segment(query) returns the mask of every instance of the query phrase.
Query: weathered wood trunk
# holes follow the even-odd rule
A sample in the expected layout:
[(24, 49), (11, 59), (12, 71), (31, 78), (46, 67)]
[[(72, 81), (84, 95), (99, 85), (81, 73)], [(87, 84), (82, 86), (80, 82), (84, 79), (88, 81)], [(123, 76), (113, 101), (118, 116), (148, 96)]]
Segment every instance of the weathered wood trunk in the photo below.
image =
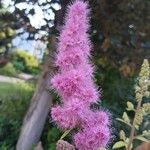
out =
[(48, 114), (51, 104), (52, 100), (51, 96), (48, 92), (47, 90), (48, 84), (47, 84), (49, 80), (50, 76), (49, 72), (52, 70), (49, 66), (50, 62), (50, 60), (48, 57), (44, 65), (43, 71), (40, 78), (39, 79), (36, 90), (33, 96), (30, 107), (24, 119), (21, 132), (20, 135), (17, 145), (16, 149), (19, 150), (28, 150), (38, 142), (42, 132), (46, 118)]

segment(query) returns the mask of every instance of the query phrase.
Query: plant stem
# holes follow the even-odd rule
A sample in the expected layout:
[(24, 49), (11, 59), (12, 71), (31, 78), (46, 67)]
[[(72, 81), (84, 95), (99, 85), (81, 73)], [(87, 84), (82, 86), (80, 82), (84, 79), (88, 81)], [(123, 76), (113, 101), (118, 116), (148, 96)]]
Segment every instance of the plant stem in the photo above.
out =
[(129, 141), (127, 147), (127, 149), (125, 150), (131, 150), (131, 146), (134, 138), (135, 128), (135, 119), (137, 114), (141, 107), (141, 103), (142, 101), (141, 99), (138, 103), (137, 107), (135, 111), (135, 115), (133, 121), (130, 134)]

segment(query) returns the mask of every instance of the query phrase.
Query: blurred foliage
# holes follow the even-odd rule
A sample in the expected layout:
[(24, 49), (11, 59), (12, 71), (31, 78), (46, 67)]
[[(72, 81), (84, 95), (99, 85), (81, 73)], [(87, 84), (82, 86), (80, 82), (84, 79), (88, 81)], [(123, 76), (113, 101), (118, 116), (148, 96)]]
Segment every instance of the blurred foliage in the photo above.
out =
[[(89, 31), (93, 44), (93, 56), (92, 60), (97, 67), (95, 79), (97, 84), (102, 88), (101, 105), (105, 107), (111, 112), (113, 118), (121, 117), (122, 112), (125, 108), (126, 100), (134, 101), (134, 93), (133, 86), (136, 80), (136, 76), (140, 66), (144, 58), (150, 59), (150, 31), (149, 16), (150, 1), (146, 0), (121, 0), (88, 0), (91, 8), (91, 30)], [(59, 35), (58, 34), (62, 24), (65, 10), (67, 5), (71, 0), (53, 0), (49, 1), (31, 0), (12, 0), (14, 3), (14, 13), (7, 15), (3, 15), (7, 21), (13, 25), (13, 29), (24, 29), (22, 33), (18, 34), (28, 33), (27, 39), (36, 39), (37, 41), (36, 35), (43, 31), (47, 33), (41, 36), (40, 40), (45, 42), (49, 50), (53, 50), (54, 40), (51, 38)], [(55, 128), (49, 125), (46, 125), (41, 139), (44, 146), (47, 149), (55, 143), (51, 138), (58, 139), (52, 136), (59, 135), (54, 132)], [(30, 23), (29, 15), (33, 16), (35, 12), (34, 6), (36, 5), (39, 6), (43, 12), (44, 16), (45, 24), (40, 27), (36, 28)], [(118, 134), (122, 126), (114, 118), (112, 121), (112, 125), (114, 132), (115, 137), (113, 142), (116, 141), (119, 136)], [(24, 3), (23, 2), (31, 6), (29, 11), (29, 8), (20, 9), (15, 6), (18, 4)], [(55, 14), (55, 20), (50, 20), (46, 18), (46, 17), (50, 10)], [(62, 10), (55, 10), (55, 4), (60, 4)], [(24, 69), (22, 63), (16, 64), (20, 70)], [(132, 112), (130, 115), (132, 118)]]
[(7, 7), (6, 9), (1, 3), (0, 1), (0, 66), (4, 66), (7, 62), (9, 60), (7, 60), (8, 58), (7, 57), (12, 46), (12, 39), (16, 36), (16, 32), (15, 28), (13, 24), (14, 20), (13, 19), (12, 21), (13, 17), (10, 18), (10, 16), (12, 16)]
[(95, 0), (90, 2), (92, 9), (92, 17), (91, 21), (92, 25), (92, 36), (94, 44), (95, 55), (103, 56), (105, 58), (106, 62), (115, 67), (120, 68), (122, 73), (127, 76), (131, 74), (124, 74), (124, 70), (131, 70), (133, 74), (138, 69), (144, 58), (150, 59), (150, 50), (149, 52), (150, 45), (149, 36), (150, 38), (149, 22), (148, 24), (149, 13), (148, 15), (149, 10), (150, 2), (146, 0), (139, 0), (135, 1), (131, 0), (126, 0), (121, 1), (117, 0), (112, 1), (108, 0)]
[(16, 76), (17, 74), (17, 72), (13, 64), (9, 62), (10, 63), (8, 63), (2, 68), (0, 68), (0, 75), (12, 76)]
[(34, 75), (39, 73), (40, 71), (38, 60), (28, 52), (27, 51), (19, 50), (14, 50), (16, 51), (12, 51), (11, 54), (9, 58), (10, 62), (8, 62), (3, 66), (0, 67), (0, 74), (2, 75), (11, 76), (15, 76), (18, 74), (16, 73), (26, 72), (24, 73), (29, 73)]
[(33, 94), (34, 88), (34, 86), (30, 84), (24, 83), (16, 83), (18, 84), (6, 83), (0, 82), (0, 149), (3, 150), (15, 150), (15, 146), (18, 138), (24, 116), (27, 109), (30, 103), (31, 98)]
[(14, 66), (15, 67), (17, 71), (21, 72), (32, 73), (34, 74), (38, 72), (39, 68), (37, 67), (39, 67), (38, 60), (28, 52), (26, 51), (21, 50), (17, 50), (12, 53), (11, 61)]
[[(133, 73), (138, 70), (141, 63), (144, 58), (150, 59), (150, 50), (149, 52), (150, 44), (150, 36), (149, 13), (150, 1), (146, 0), (122, 0), (124, 1), (116, 0), (88, 0), (90, 5), (91, 11), (91, 27), (90, 34), (94, 44), (94, 56), (102, 56), (106, 59), (109, 64), (115, 67), (120, 68), (120, 71), (124, 73), (124, 69), (128, 70), (132, 70), (132, 74)], [(46, 33), (41, 35), (39, 39), (43, 41), (49, 45), (47, 45), (50, 49), (53, 41), (52, 36), (58, 35), (60, 29), (63, 22), (64, 13), (67, 5), (71, 0), (53, 0), (49, 1), (31, 0), (30, 1), (24, 0), (20, 1), (16, 0), (12, 0), (14, 3), (15, 9), (12, 15), (17, 21), (17, 25), (16, 28), (20, 27), (24, 29), (23, 33), (27, 31), (28, 35), (27, 39), (37, 39), (37, 35), (44, 31)], [(34, 16), (35, 12), (35, 5), (40, 7), (43, 13), (45, 24), (38, 27), (34, 27), (30, 22), (30, 16)], [(24, 9), (20, 9), (16, 6), (23, 3), (30, 5), (30, 8), (26, 7)], [(47, 15), (52, 15), (53, 12), (55, 15), (55, 19), (47, 19)], [(56, 7), (56, 3), (60, 5), (62, 9), (57, 11)], [(126, 76), (129, 74), (125, 74)]]
[(48, 120), (47, 120), (44, 130), (43, 134), (41, 139), (43, 144), (43, 148), (46, 150), (55, 150), (56, 148), (56, 143), (59, 139), (60, 138), (62, 133), (59, 131), (59, 129), (51, 125), (50, 124)]
[[(106, 67), (102, 67), (98, 62), (94, 62), (97, 64), (97, 67), (95, 75), (95, 81), (101, 91), (101, 95), (99, 103), (98, 102), (99, 106), (96, 105), (95, 107), (101, 107), (102, 105), (102, 109), (106, 109), (109, 113), (110, 112), (112, 120), (112, 127), (113, 137), (109, 147), (118, 139), (119, 133), (119, 132), (122, 128), (122, 124), (118, 123), (114, 118), (121, 117), (122, 114), (124, 109), (125, 109), (126, 99), (134, 100), (134, 87), (133, 87), (135, 80), (135, 76), (125, 78), (116, 67), (113, 67), (108, 64), (106, 64), (105, 63)], [(127, 128), (124, 129), (127, 130)], [(98, 59), (93, 59), (96, 60)]]

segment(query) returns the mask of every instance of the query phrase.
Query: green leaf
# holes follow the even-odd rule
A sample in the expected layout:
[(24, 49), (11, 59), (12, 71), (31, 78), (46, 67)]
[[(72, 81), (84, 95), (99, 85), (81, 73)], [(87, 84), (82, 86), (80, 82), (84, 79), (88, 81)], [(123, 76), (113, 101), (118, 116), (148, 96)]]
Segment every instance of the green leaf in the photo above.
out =
[(134, 110), (134, 105), (129, 101), (127, 102), (127, 106), (126, 110), (130, 111)]
[(150, 141), (145, 138), (145, 137), (139, 136), (138, 136), (134, 138), (144, 142), (148, 142)]
[(124, 112), (122, 117), (123, 119), (126, 123), (130, 123), (130, 120), (126, 112)]
[(63, 134), (60, 139), (63, 139), (64, 138), (70, 133), (71, 129), (70, 130), (66, 130)]
[(150, 137), (150, 130), (144, 130), (142, 133), (143, 136)]
[(120, 142), (117, 142), (114, 144), (112, 149), (117, 149), (118, 148), (125, 147), (126, 143), (122, 141), (118, 141)]
[(129, 126), (132, 127), (132, 125), (131, 124), (126, 122), (123, 120), (119, 118), (116, 118), (116, 120), (117, 120), (124, 123)]
[(125, 141), (126, 140), (126, 136), (124, 131), (122, 129), (119, 134), (121, 140)]
[(137, 129), (135, 130), (139, 130), (139, 125), (138, 125), (133, 126)]
[(125, 142), (128, 143), (129, 143), (129, 138), (126, 138)]

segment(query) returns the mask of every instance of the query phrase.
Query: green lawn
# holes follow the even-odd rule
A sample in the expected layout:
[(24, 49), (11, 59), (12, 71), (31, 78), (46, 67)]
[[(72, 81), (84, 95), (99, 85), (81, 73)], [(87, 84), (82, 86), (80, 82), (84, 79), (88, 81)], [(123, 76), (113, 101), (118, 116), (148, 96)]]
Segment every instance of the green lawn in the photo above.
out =
[(34, 90), (33, 86), (32, 84), (24, 83), (8, 83), (0, 82), (0, 150), (15, 150), (15, 146), (18, 138), (24, 116), (29, 106)]
[(0, 82), (0, 97), (9, 96), (10, 94), (14, 94), (18, 92), (17, 91), (19, 88), (20, 87), (16, 84), (12, 83), (8, 83)]
[(14, 95), (14, 96), (20, 94), (21, 94), (32, 91), (33, 90), (33, 86), (29, 84), (25, 83), (12, 83), (0, 82), (0, 97), (8, 97)]

